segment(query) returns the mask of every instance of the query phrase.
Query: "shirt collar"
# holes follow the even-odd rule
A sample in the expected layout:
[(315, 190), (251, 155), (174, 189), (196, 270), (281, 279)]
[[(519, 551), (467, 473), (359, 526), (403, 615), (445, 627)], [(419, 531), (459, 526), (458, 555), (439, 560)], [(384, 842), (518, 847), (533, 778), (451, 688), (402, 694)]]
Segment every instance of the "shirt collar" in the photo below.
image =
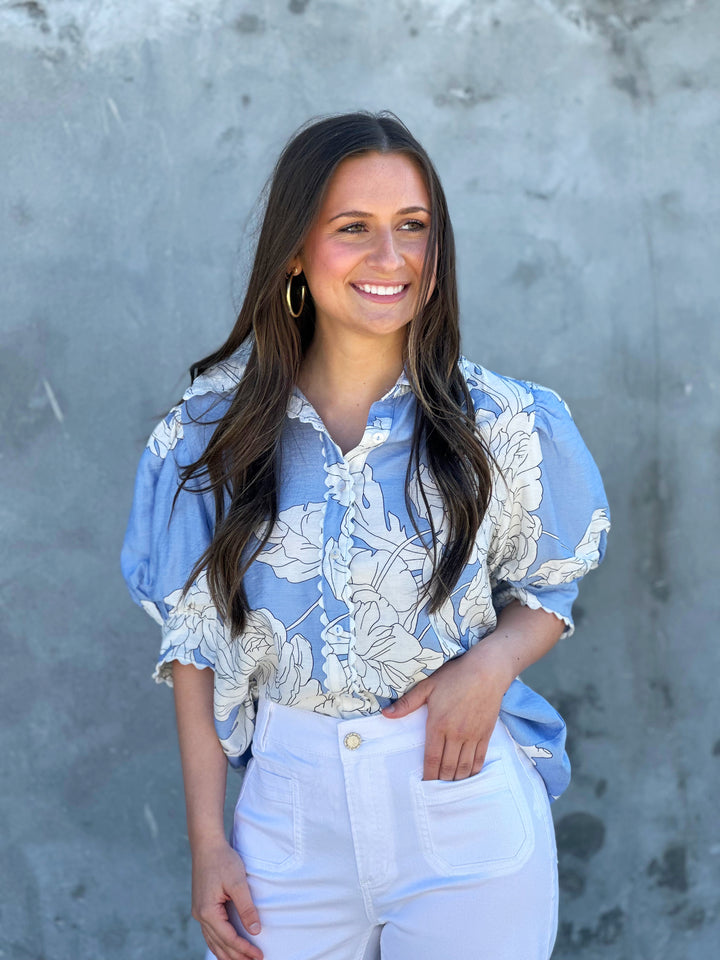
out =
[[(324, 431), (325, 427), (320, 417), (310, 402), (296, 385), (293, 389), (288, 402), (287, 414), (290, 419), (297, 419), (305, 423), (309, 423), (319, 430)], [(410, 384), (404, 368), (395, 383), (386, 394), (382, 396), (378, 402), (389, 402), (404, 395), (410, 391)]]

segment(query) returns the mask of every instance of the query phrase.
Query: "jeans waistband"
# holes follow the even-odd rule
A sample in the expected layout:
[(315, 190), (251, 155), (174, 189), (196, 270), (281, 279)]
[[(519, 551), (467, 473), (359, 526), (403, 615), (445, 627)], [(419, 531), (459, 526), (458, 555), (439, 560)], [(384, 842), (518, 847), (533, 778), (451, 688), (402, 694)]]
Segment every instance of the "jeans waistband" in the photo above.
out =
[(262, 753), (266, 744), (272, 743), (295, 755), (337, 757), (340, 750), (356, 750), (362, 743), (363, 750), (358, 752), (368, 756), (403, 751), (424, 745), (427, 709), (424, 705), (406, 716), (395, 719), (387, 718), (380, 713), (348, 719), (339, 719), (301, 708), (282, 705), (262, 698), (259, 702), (253, 741), (253, 751)]

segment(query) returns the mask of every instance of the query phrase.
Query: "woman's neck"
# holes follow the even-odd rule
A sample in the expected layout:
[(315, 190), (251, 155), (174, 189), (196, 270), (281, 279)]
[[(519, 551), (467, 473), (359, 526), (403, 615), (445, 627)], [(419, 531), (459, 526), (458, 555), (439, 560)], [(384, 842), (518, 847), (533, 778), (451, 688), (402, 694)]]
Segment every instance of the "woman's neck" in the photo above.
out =
[(403, 353), (404, 341), (398, 338), (391, 343), (379, 343), (368, 339), (351, 343), (325, 340), (313, 341), (304, 357), (299, 373), (298, 384), (308, 398), (314, 403), (312, 395), (332, 398), (333, 403), (342, 406), (355, 406), (358, 400), (368, 405), (381, 397), (393, 386), (403, 369)]
[(379, 344), (370, 340), (349, 344), (322, 340), (312, 342), (303, 360), (298, 377), (298, 385), (324, 422), (328, 431), (344, 453), (356, 446), (363, 434), (371, 405), (391, 389), (403, 369), (403, 344), (397, 341), (392, 344)]

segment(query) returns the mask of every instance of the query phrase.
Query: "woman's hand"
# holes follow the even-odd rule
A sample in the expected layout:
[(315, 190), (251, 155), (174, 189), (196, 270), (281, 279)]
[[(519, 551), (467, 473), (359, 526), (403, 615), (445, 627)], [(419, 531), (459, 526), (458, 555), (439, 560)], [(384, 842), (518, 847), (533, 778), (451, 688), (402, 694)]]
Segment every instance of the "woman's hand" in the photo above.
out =
[(213, 844), (196, 848), (193, 853), (192, 882), (192, 916), (200, 923), (207, 945), (219, 960), (262, 960), (263, 955), (261, 950), (239, 935), (229, 918), (228, 907), (232, 903), (244, 929), (253, 934), (260, 932), (259, 916), (252, 900), (242, 859), (224, 839)]
[(553, 647), (563, 632), (564, 624), (556, 615), (543, 610), (533, 610), (513, 600), (500, 614), (495, 631), (462, 655), (447, 662), (381, 712), (389, 718), (401, 718), (426, 703), (428, 709), (423, 779), (459, 780), (477, 773), (482, 769), (489, 741), (498, 717), (503, 696), (517, 674), (539, 659)]
[(502, 667), (502, 663), (494, 664), (491, 658), (481, 657), (479, 644), (463, 655), (445, 663), (383, 711), (384, 715), (393, 718), (404, 716), (427, 703), (426, 735), (423, 780), (460, 780), (477, 773), (481, 770), (489, 742), (499, 714), (502, 699), (512, 679)]

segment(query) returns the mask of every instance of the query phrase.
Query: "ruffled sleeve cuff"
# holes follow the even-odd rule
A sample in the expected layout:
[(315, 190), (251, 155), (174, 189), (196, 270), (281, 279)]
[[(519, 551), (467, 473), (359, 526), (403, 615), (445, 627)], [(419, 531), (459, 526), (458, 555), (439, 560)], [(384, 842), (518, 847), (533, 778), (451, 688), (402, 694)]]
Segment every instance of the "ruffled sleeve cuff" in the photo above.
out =
[[(162, 625), (162, 642), (158, 661), (153, 676), (157, 683), (166, 683), (172, 687), (172, 662), (176, 661), (202, 669), (206, 668), (215, 669), (218, 649), (224, 635), (224, 628), (208, 590), (206, 577), (204, 571), (196, 582), (191, 586), (185, 598), (174, 604), (169, 615)], [(171, 604), (177, 599), (172, 595), (168, 599)]]
[(531, 590), (519, 585), (505, 584), (500, 585), (493, 593), (493, 603), (497, 613), (514, 600), (518, 601), (529, 608), (535, 610), (541, 610), (553, 614), (564, 623), (565, 629), (561, 635), (561, 639), (572, 636), (575, 628), (571, 613), (573, 603), (578, 593), (578, 587), (576, 583), (572, 583), (562, 590), (544, 591), (538, 595)]

